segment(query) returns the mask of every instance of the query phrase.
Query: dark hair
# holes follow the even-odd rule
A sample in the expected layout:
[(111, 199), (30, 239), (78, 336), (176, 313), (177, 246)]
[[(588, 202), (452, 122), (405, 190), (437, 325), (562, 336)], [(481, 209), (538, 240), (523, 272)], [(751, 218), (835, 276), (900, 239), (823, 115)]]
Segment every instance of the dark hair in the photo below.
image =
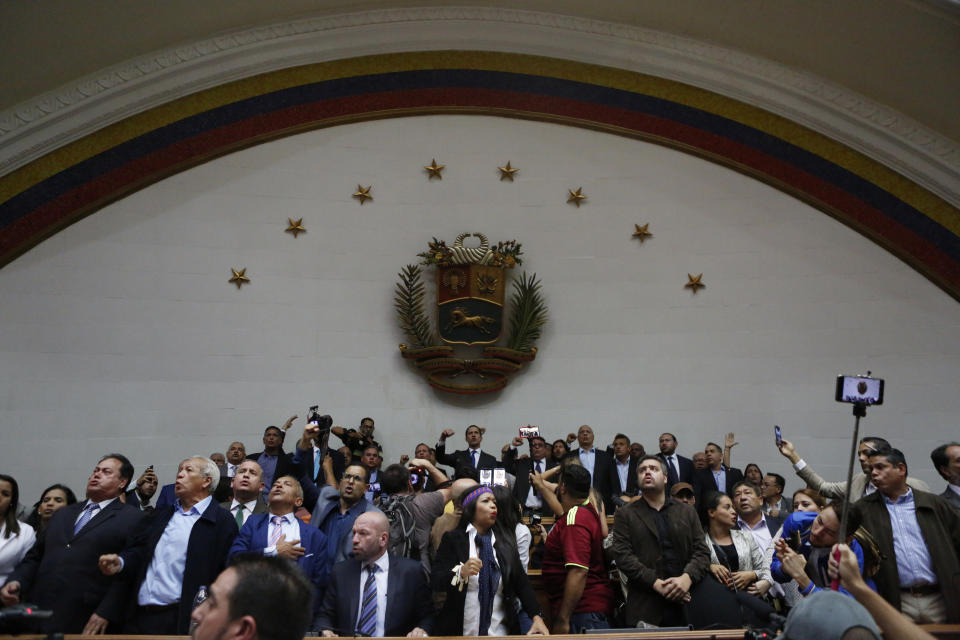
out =
[(368, 420), (375, 425), (375, 422), (373, 418), (369, 417), (365, 417), (361, 419), (360, 423), (361, 425), (366, 421)]
[(622, 433), (618, 433), (614, 436), (613, 440), (614, 442), (619, 439), (623, 439), (627, 441), (627, 444), (630, 444), (631, 442), (630, 438), (626, 435)]
[(110, 453), (103, 456), (98, 460), (98, 464), (107, 459), (116, 459), (121, 463), (120, 472), (121, 478), (127, 479), (127, 483), (123, 486), (123, 491), (126, 491), (130, 486), (134, 473), (134, 467), (127, 457), (118, 453)]
[(589, 496), (591, 484), (591, 479), (589, 471), (581, 465), (568, 465), (563, 466), (560, 476), (560, 482), (565, 488), (568, 494), (575, 499), (586, 500)]
[(949, 475), (943, 473), (940, 469), (941, 467), (948, 466), (950, 461), (945, 450), (952, 446), (960, 446), (960, 443), (952, 442), (940, 445), (931, 452), (930, 457), (935, 469), (943, 478), (949, 482)]
[(879, 450), (892, 448), (890, 444), (885, 438), (879, 437), (868, 436), (860, 439), (860, 443), (868, 443), (874, 445), (875, 449)]
[(675, 435), (669, 432), (665, 432), (661, 434), (661, 437), (665, 435), (667, 435), (671, 437), (676, 444), (677, 442), (677, 440)]
[(710, 489), (704, 497), (702, 505), (699, 505), (702, 521), (707, 526), (709, 522), (709, 511), (717, 509), (721, 500), (725, 497), (730, 498), (726, 493)]
[(496, 499), (498, 511), (496, 523), (497, 528), (495, 533), (498, 538), (502, 535), (507, 537), (511, 545), (517, 547), (516, 532), (516, 526), (520, 521), (521, 515), (520, 506), (509, 487), (499, 485), (493, 487), (493, 492)]
[(900, 464), (904, 464), (905, 471), (908, 470), (906, 461), (903, 452), (895, 448), (882, 448), (868, 454), (868, 457), (876, 457), (881, 456), (885, 458), (891, 465), (896, 466)]
[(24, 521), (27, 524), (31, 525), (39, 534), (42, 527), (42, 520), (39, 513), (39, 508), (47, 494), (51, 491), (56, 490), (60, 490), (64, 492), (66, 499), (66, 506), (77, 503), (77, 499), (73, 491), (65, 485), (59, 483), (50, 486), (43, 491), (40, 499), (34, 506), (31, 512)]
[(751, 467), (755, 467), (760, 474), (762, 478), (764, 474), (758, 465), (754, 463), (748, 463), (744, 468), (743, 473), (746, 478), (747, 472)]
[(379, 445), (370, 443), (372, 444), (368, 444), (363, 448), (362, 453), (365, 454), (367, 450), (371, 449), (375, 449), (377, 451), (377, 455), (380, 456), (381, 454), (381, 450), (379, 446)]
[(774, 478), (775, 484), (780, 488), (781, 494), (785, 488), (785, 478), (779, 474), (775, 473), (768, 473), (764, 475)]
[(313, 587), (299, 568), (283, 558), (254, 555), (242, 555), (234, 558), (229, 566), (237, 572), (237, 582), (228, 599), (230, 620), (235, 620), (250, 614), (256, 622), (256, 629), (258, 640), (302, 640), (311, 622), (312, 602), (315, 596)]
[[(502, 575), (501, 584), (507, 585), (512, 583), (514, 572), (522, 571), (515, 539), (515, 527), (508, 532), (501, 521), (502, 513), (499, 500), (498, 507), (497, 520), (492, 529), (496, 538), (494, 546), (497, 561)], [(479, 496), (463, 508), (458, 525), (458, 529), (465, 530), (468, 525), (472, 523), (476, 513), (476, 507)], [(460, 496), (461, 501), (474, 491), (482, 486), (478, 484), (466, 488)], [(493, 496), (497, 498), (496, 488), (493, 488)]]
[(545, 447), (546, 445), (546, 441), (543, 437), (539, 436), (534, 436), (528, 439), (531, 444), (535, 441), (539, 441), (542, 442)]
[(478, 425), (472, 424), (466, 428), (464, 433), (466, 434), (471, 428), (476, 428), (477, 430), (481, 432), (481, 436), (483, 436), (482, 431)]
[(569, 452), (569, 447), (564, 439), (557, 439), (551, 443), (551, 448), (550, 457), (555, 460), (554, 455), (553, 449), (557, 443), (563, 444), (564, 449), (564, 453), (561, 458)]
[(722, 453), (723, 452), (723, 448), (719, 445), (711, 441), (712, 442), (709, 442), (705, 445), (704, 450), (707, 448), (712, 446)]
[(11, 485), (11, 499), (4, 517), (4, 521), (6, 528), (4, 538), (9, 538), (13, 534), (19, 536), (20, 530), (20, 524), (16, 517), (19, 503), (19, 489), (17, 481), (11, 476), (4, 474), (0, 474), (0, 481), (5, 481)]
[(409, 488), (410, 482), (410, 474), (407, 468), (399, 464), (392, 464), (380, 473), (380, 480), (382, 491), (389, 495), (399, 494), (404, 492)]
[(738, 488), (745, 486), (755, 493), (755, 495), (759, 498), (761, 497), (761, 493), (760, 489), (757, 485), (752, 482), (748, 480), (741, 480), (734, 485), (731, 490), (731, 494), (735, 494)]
[(454, 472), (454, 480), (463, 479), (470, 479), (479, 482), (479, 471), (468, 462), (463, 462), (457, 466)]
[(363, 479), (365, 483), (369, 481), (369, 472), (365, 466), (358, 462), (348, 462), (345, 467), (344, 471), (351, 467), (355, 467), (359, 468), (363, 470)]
[(801, 493), (809, 498), (822, 510), (826, 505), (826, 499), (818, 492), (807, 487), (803, 487), (793, 492), (791, 503), (791, 510), (793, 507), (792, 503), (796, 495)]
[(642, 463), (648, 460), (652, 460), (657, 462), (661, 469), (665, 477), (668, 473), (666, 463), (660, 457), (653, 455), (648, 454), (641, 457), (637, 462), (637, 473), (639, 473), (639, 468)]
[(263, 433), (265, 437), (271, 429), (278, 431), (282, 444), (285, 440), (285, 431), (274, 425), (269, 425), (271, 426), (266, 427)]

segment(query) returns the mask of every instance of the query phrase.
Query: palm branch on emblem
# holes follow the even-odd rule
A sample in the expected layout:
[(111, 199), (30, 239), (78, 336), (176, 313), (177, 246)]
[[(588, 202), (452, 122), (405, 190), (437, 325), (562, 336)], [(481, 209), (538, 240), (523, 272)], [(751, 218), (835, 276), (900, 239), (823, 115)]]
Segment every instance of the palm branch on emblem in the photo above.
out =
[(412, 342), (414, 347), (424, 347), (434, 344), (435, 340), (428, 320), (424, 311), (423, 302), (425, 294), (425, 289), (421, 277), (421, 270), (419, 266), (413, 265), (408, 265), (398, 274), (401, 280), (397, 283), (395, 293), (395, 306), (398, 316), (400, 327)]
[(528, 276), (525, 271), (518, 280), (514, 281), (511, 299), (512, 312), (510, 321), (511, 327), (511, 334), (507, 347), (519, 351), (532, 351), (536, 342), (541, 337), (542, 329), (547, 321), (547, 308), (541, 292), (541, 284), (536, 278), (535, 274)]

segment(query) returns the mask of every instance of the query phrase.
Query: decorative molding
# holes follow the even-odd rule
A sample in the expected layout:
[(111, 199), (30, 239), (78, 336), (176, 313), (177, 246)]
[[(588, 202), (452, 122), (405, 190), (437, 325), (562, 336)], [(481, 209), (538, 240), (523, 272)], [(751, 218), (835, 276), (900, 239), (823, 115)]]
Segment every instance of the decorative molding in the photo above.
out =
[(911, 179), (956, 206), (960, 206), (960, 148), (956, 142), (891, 109), (824, 79), (751, 55), (667, 33), (620, 24), (547, 13), (507, 9), (462, 7), (432, 7), (367, 11), (273, 24), (223, 35), (130, 60), (0, 112), (0, 177), (66, 144), (140, 112), (199, 91), (258, 74), (313, 63), (374, 54), (451, 49), (521, 53), (613, 67), (678, 81), (717, 93), (778, 114), (847, 145)]

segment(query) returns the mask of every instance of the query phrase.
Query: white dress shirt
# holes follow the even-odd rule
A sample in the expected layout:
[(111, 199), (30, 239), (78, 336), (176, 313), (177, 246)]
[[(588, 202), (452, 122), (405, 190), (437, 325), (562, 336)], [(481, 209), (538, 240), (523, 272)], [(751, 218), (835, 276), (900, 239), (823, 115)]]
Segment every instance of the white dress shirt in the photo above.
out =
[[(19, 534), (6, 537), (7, 527), (3, 521), (0, 525), (0, 584), (4, 583), (9, 575), (33, 545), (36, 539), (35, 530), (29, 525), (19, 521)], [(17, 505), (13, 504), (9, 507), (15, 509)]]
[[(243, 503), (244, 510), (243, 511), (243, 523), (245, 524), (247, 520), (252, 514), (257, 502), (256, 497), (254, 500)], [(241, 503), (240, 503), (233, 497), (231, 504), (230, 511), (235, 520), (237, 511)]]
[[(292, 512), (280, 516), (282, 520), (280, 524), (282, 534), (285, 536), (284, 541), (289, 542), (300, 539), (300, 529), (298, 521)], [(275, 514), (269, 513), (267, 515), (269, 521), (267, 540), (268, 544), (274, 537), (277, 525), (272, 521)], [(277, 555), (277, 550), (275, 544), (264, 548), (263, 554), (269, 556), (273, 556)]]
[[(468, 581), (464, 607), (463, 630), (463, 636), (479, 636), (479, 616), (480, 612), (478, 575), (472, 575)], [(493, 602), (491, 619), (488, 631), (488, 636), (507, 636), (508, 630), (504, 622), (503, 580), (502, 575)], [(473, 525), (469, 524), (467, 528), (469, 543), (469, 558), (479, 558), (475, 542), (475, 538), (477, 531)], [(491, 546), (495, 545), (495, 535), (490, 532)]]

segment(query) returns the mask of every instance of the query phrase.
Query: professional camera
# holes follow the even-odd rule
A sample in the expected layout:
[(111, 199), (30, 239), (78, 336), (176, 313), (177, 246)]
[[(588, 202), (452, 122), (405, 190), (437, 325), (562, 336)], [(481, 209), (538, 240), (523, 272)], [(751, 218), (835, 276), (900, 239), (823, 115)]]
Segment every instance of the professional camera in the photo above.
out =
[(329, 431), (332, 425), (332, 417), (329, 415), (319, 415), (319, 405), (314, 405), (309, 408), (308, 419), (308, 424), (318, 426), (320, 430), (320, 434)]

